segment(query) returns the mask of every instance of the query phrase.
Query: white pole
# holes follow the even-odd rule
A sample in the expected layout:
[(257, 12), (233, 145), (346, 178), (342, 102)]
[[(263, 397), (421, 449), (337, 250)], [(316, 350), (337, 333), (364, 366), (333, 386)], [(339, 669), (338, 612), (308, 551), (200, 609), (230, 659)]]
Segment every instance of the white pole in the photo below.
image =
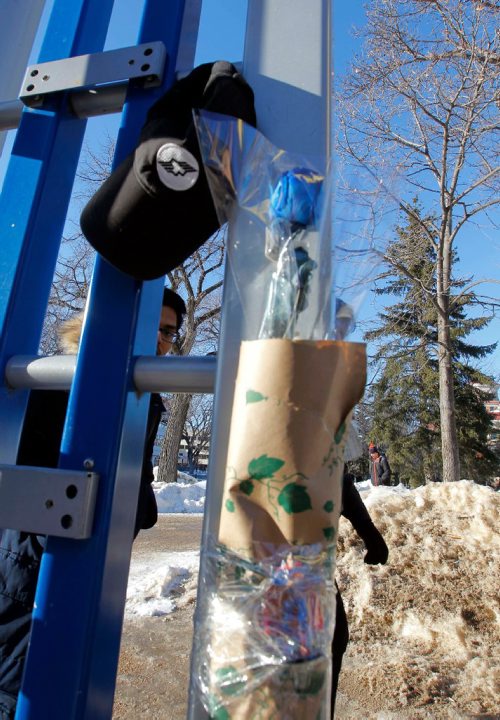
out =
[[(258, 128), (274, 144), (290, 152), (323, 160), (325, 170), (330, 151), (331, 68), (331, 0), (248, 0), (248, 7), (243, 67), (243, 75), (254, 90), (257, 115)], [(217, 536), (223, 492), (230, 420), (241, 335), (242, 309), (231, 271), (226, 271), (224, 283), (224, 296), (216, 379), (213, 426), (203, 533), (203, 544), (206, 548), (209, 539)], [(196, 693), (192, 679), (188, 720), (201, 720), (208, 717)]]
[[(331, 67), (331, 0), (248, 0), (248, 9), (243, 68), (243, 75), (254, 90), (258, 128), (274, 144), (290, 152), (319, 158), (326, 163), (330, 152)], [(209, 477), (210, 493), (206, 499), (204, 537), (217, 534), (225, 469), (234, 384), (241, 336), (242, 311), (238, 293), (234, 287), (232, 273), (226, 272), (224, 283), (224, 298), (217, 372)]]
[(249, 0), (244, 55), (243, 74), (255, 92), (258, 127), (271, 142), (287, 151), (309, 156), (327, 157), (330, 149), (331, 65), (331, 0)]

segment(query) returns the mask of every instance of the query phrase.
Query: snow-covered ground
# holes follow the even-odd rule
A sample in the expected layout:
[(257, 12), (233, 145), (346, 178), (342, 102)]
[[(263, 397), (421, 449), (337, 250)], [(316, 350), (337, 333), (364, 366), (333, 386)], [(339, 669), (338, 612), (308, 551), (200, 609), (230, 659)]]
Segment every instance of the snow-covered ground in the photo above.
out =
[[(199, 558), (199, 552), (156, 553), (146, 560), (142, 556), (139, 562), (132, 558), (127, 593), (126, 614), (138, 616), (158, 616), (170, 614), (181, 604), (187, 600), (186, 594), (193, 598), (197, 581)], [(170, 514), (191, 513), (202, 514), (204, 509), (206, 485), (206, 481), (197, 481), (192, 476), (179, 472), (177, 483), (153, 483), (159, 512)], [(155, 475), (158, 468), (154, 467)]]
[[(349, 619), (351, 639), (347, 662), (360, 665), (356, 682), (366, 685), (366, 697), (389, 696), (400, 707), (427, 708), (425, 717), (486, 717), (485, 713), (500, 713), (500, 536), (498, 531), (500, 516), (500, 492), (465, 481), (451, 484), (438, 483), (412, 490), (402, 487), (372, 487), (368, 481), (357, 486), (374, 521), (383, 534), (390, 549), (389, 563), (382, 568), (363, 564), (364, 546), (348, 522), (342, 518), (339, 530), (337, 578)], [(157, 554), (152, 562), (132, 562), (126, 611), (130, 615), (167, 615), (194, 595), (197, 578), (199, 552)], [(154, 484), (161, 513), (203, 512), (205, 482), (189, 482), (165, 486)], [(439, 704), (439, 714), (432, 715), (433, 703)], [(468, 712), (481, 714), (461, 715), (457, 708)], [(449, 714), (441, 714), (444, 702)]]

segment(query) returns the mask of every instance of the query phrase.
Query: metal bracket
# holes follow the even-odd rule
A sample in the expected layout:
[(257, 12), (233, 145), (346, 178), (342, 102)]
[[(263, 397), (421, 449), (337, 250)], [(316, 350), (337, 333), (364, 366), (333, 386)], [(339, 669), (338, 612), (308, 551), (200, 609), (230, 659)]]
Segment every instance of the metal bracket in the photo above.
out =
[(148, 86), (160, 85), (162, 79), (166, 58), (166, 49), (163, 43), (158, 41), (104, 52), (78, 56), (34, 65), (28, 67), (21, 87), (20, 98), (25, 105), (32, 106), (40, 105), (46, 95), (59, 92), (84, 89), (105, 85), (115, 85), (131, 79), (143, 79)]
[(86, 539), (91, 535), (99, 475), (92, 472), (67, 470), (25, 466), (0, 465), (0, 527), (47, 535), (78, 539)]

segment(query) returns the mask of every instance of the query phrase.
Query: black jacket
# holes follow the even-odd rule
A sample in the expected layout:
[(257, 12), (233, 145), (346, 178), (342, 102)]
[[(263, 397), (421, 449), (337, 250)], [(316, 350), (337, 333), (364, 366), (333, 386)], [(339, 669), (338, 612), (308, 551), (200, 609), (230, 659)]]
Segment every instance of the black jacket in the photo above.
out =
[(375, 467), (377, 475), (378, 483), (379, 485), (383, 485), (390, 486), (391, 482), (391, 470), (387, 458), (384, 454), (381, 454), (379, 460), (375, 463)]
[(156, 524), (158, 516), (156, 499), (151, 485), (154, 479), (152, 462), (154, 446), (162, 414), (165, 410), (161, 396), (156, 393), (152, 393), (150, 400), (148, 418), (142, 465), (141, 481), (135, 527), (135, 533), (134, 537), (136, 537), (140, 529), (148, 529), (152, 527)]
[(366, 564), (385, 564), (388, 557), (388, 548), (382, 536), (374, 524), (354, 484), (353, 477), (346, 473), (343, 482), (342, 503), (343, 505), (341, 513), (352, 525), (356, 532), (363, 541), (367, 550), (364, 560)]
[[(385, 564), (388, 558), (389, 551), (382, 536), (374, 524), (355, 486), (353, 477), (345, 472), (343, 480), (342, 501), (343, 506), (341, 513), (345, 518), (349, 520), (356, 532), (364, 542), (367, 551), (363, 561), (368, 564)], [(331, 718), (334, 717), (335, 702), (342, 661), (349, 639), (348, 622), (341, 596), (336, 584), (336, 613), (334, 633), (332, 645), (332, 671), (331, 694)]]
[[(29, 641), (31, 618), (40, 564), (45, 544), (45, 537), (14, 530), (0, 530), (0, 720), (13, 720)], [(19, 465), (57, 467), (69, 393), (62, 391), (34, 391), (30, 393), (17, 459)], [(134, 536), (138, 534), (139, 530), (152, 527), (157, 522), (157, 504), (151, 485), (153, 478), (152, 456), (154, 443), (164, 407), (159, 394), (152, 394), (150, 402)]]

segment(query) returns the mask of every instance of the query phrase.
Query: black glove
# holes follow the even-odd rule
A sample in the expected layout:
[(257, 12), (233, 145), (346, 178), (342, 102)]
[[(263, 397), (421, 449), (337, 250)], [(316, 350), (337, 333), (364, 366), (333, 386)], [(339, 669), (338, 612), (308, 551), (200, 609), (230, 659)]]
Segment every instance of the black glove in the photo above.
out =
[(382, 536), (374, 525), (368, 542), (365, 540), (367, 551), (364, 558), (364, 562), (371, 565), (382, 564), (382, 565), (386, 563), (388, 558), (389, 552), (388, 548)]

